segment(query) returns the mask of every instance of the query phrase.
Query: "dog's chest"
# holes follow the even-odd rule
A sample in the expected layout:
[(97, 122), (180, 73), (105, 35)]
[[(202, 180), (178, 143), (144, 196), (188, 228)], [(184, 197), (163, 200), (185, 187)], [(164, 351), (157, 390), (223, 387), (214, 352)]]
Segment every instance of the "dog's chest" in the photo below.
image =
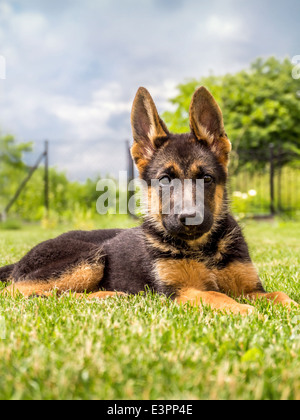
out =
[(208, 269), (203, 263), (193, 259), (157, 259), (154, 264), (154, 273), (157, 284), (158, 283), (165, 286), (172, 287), (177, 290), (179, 289), (192, 288), (204, 291), (210, 290), (210, 291), (219, 289), (217, 283), (216, 277), (212, 270)]

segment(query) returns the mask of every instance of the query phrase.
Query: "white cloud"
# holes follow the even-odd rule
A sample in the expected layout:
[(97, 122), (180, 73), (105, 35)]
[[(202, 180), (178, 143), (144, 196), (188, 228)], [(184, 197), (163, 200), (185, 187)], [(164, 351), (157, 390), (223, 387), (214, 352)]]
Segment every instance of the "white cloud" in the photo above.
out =
[(0, 21), (2, 21), (2, 22), (10, 18), (13, 14), (13, 10), (11, 6), (7, 1), (4, 1), (0, 3)]
[(113, 135), (114, 130), (107, 125), (108, 120), (119, 113), (126, 112), (130, 112), (131, 106), (131, 102), (127, 101), (122, 101), (121, 96), (122, 91), (121, 86), (116, 83), (110, 83), (104, 87), (93, 92), (89, 101), (82, 103), (71, 97), (55, 97), (49, 109), (49, 113), (51, 113), (64, 122), (68, 123), (69, 131), (69, 136), (75, 136), (79, 139), (95, 139), (102, 136)]
[(175, 80), (169, 79), (164, 79), (160, 83), (152, 84), (145, 86), (153, 98), (157, 107), (159, 113), (169, 110), (173, 110), (174, 108), (173, 104), (170, 103), (169, 99), (175, 97), (178, 93), (176, 86), (179, 83)]
[(220, 38), (232, 38), (236, 36), (241, 33), (242, 22), (236, 18), (228, 18), (222, 17), (215, 15), (213, 15), (208, 18), (206, 25), (207, 30), (210, 35), (216, 36)]

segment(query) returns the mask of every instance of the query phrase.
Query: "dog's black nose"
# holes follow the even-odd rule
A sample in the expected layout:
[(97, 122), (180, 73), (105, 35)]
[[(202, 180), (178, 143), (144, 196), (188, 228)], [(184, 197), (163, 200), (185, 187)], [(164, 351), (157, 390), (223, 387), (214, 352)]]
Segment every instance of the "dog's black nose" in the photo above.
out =
[(194, 210), (190, 210), (192, 211), (184, 211), (183, 213), (179, 214), (179, 220), (184, 226), (188, 226), (192, 224), (191, 221), (191, 219), (196, 219), (198, 215), (198, 212)]

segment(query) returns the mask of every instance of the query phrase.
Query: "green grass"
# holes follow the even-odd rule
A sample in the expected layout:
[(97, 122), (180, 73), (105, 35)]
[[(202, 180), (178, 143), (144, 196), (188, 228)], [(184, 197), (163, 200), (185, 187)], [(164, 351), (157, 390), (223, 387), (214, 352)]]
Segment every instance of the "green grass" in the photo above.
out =
[[(214, 312), (209, 309), (183, 308), (162, 297), (148, 295), (123, 298), (114, 298), (104, 301), (77, 301), (71, 297), (27, 300), (0, 297), (0, 327), (6, 330), (6, 339), (0, 341), (0, 399), (7, 399), (300, 399), (300, 309), (294, 309), (291, 313), (281, 306), (276, 308), (265, 302), (256, 304), (257, 313), (247, 317), (224, 315)], [(300, 223), (275, 222), (259, 224), (251, 223), (245, 227), (245, 233), (249, 242), (253, 258), (268, 291), (283, 290), (300, 303), (299, 260), (300, 250), (299, 237)], [(50, 232), (37, 228), (28, 227), (20, 231), (1, 231), (0, 250), (1, 265), (15, 261), (38, 242), (61, 233), (61, 228)], [(108, 224), (105, 220), (105, 228), (115, 222), (113, 218)]]

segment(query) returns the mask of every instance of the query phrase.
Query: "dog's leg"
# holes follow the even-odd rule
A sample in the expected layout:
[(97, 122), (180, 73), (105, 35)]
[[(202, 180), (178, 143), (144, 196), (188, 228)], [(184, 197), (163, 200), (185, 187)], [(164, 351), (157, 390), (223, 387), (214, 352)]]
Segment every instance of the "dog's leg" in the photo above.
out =
[(88, 293), (98, 291), (103, 276), (104, 268), (104, 260), (100, 257), (95, 257), (94, 262), (90, 259), (80, 261), (72, 267), (67, 267), (66, 270), (58, 275), (51, 275), (52, 271), (49, 270), (49, 277), (45, 279), (34, 278), (34, 272), (31, 279), (30, 275), (24, 280), (15, 281), (1, 292), (1, 294), (15, 296), (19, 294), (23, 295), (24, 297), (37, 296), (46, 296), (51, 294), (55, 290), (58, 295), (67, 291), (72, 291), (80, 293), (86, 292)]
[(240, 304), (226, 295), (218, 292), (203, 292), (192, 288), (181, 291), (179, 295), (175, 300), (179, 303), (186, 304), (184, 303), (189, 303), (193, 305), (201, 306), (202, 304), (207, 305), (214, 309), (220, 310), (229, 313), (246, 315), (251, 313), (255, 310), (253, 306), (250, 305)]
[(174, 299), (179, 303), (185, 303), (190, 302), (191, 304), (201, 306), (202, 303), (211, 306), (211, 308), (233, 313), (238, 313), (245, 314), (253, 312), (254, 308), (249, 305), (244, 305), (240, 304), (225, 294), (219, 292), (220, 289), (217, 283), (217, 278), (213, 270), (208, 269), (203, 263), (197, 261), (185, 259), (171, 260), (157, 260), (155, 268), (158, 279), (156, 283), (179, 290), (178, 294)]
[(277, 304), (281, 304), (290, 307), (293, 305), (297, 306), (299, 305), (282, 292), (267, 293), (264, 289), (255, 268), (252, 263), (233, 262), (223, 269), (213, 271), (216, 276), (218, 285), (221, 291), (229, 295), (232, 295), (236, 297), (245, 297), (254, 301), (257, 299), (267, 299)]
[(293, 306), (295, 307), (299, 306), (295, 301), (290, 298), (289, 297), (289, 296), (282, 292), (262, 293), (252, 292), (254, 293), (247, 294), (245, 297), (249, 299), (254, 301), (258, 299), (261, 300), (265, 299), (275, 304), (280, 304), (285, 306), (291, 309)]
[(13, 283), (0, 292), (0, 295), (7, 296), (15, 297), (20, 296), (27, 298), (34, 297), (47, 297), (52, 296), (54, 292), (58, 295), (62, 292), (51, 282), (48, 283), (44, 282), (32, 282), (21, 282)]
[(89, 293), (98, 291), (100, 287), (100, 283), (103, 277), (105, 263), (105, 259), (102, 248), (96, 245), (73, 239), (69, 239), (64, 237), (60, 237), (54, 240), (50, 240), (39, 245), (29, 252), (19, 263), (15, 264), (14, 268), (11, 274), (12, 284), (0, 293), (14, 296), (17, 294), (21, 294), (26, 297), (50, 294), (54, 289), (59, 294), (67, 291), (71, 291), (81, 293), (85, 292)]
[(49, 284), (40, 282), (34, 283), (33, 282), (27, 283), (19, 282), (19, 283), (11, 285), (2, 291), (3, 295), (16, 297), (17, 295), (21, 295), (28, 298), (33, 297), (47, 297), (52, 296), (54, 291), (58, 296), (65, 295), (71, 290), (71, 296), (77, 299), (105, 299), (110, 297), (121, 296), (128, 296), (127, 294), (122, 292), (102, 291), (91, 293), (89, 294), (73, 292), (72, 294), (72, 289), (68, 290), (64, 290), (61, 288), (50, 283)]
[(121, 296), (129, 296), (125, 293), (121, 292), (103, 291), (98, 291), (100, 292), (90, 293), (92, 294), (76, 293), (72, 293), (72, 295), (71, 296), (77, 299), (90, 299), (88, 300), (95, 299), (105, 299), (110, 297)]
[(0, 294), (13, 296), (14, 297), (20, 294), (27, 298), (33, 296), (49, 296), (55, 291), (59, 295), (64, 292), (71, 291), (81, 293), (88, 292), (86, 293), (94, 292), (99, 289), (99, 285), (103, 276), (104, 264), (85, 262), (66, 271), (56, 278), (50, 278), (47, 280), (27, 280), (14, 282), (3, 290)]

